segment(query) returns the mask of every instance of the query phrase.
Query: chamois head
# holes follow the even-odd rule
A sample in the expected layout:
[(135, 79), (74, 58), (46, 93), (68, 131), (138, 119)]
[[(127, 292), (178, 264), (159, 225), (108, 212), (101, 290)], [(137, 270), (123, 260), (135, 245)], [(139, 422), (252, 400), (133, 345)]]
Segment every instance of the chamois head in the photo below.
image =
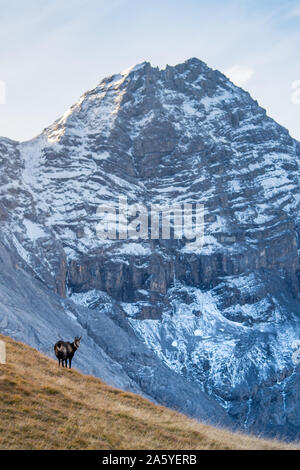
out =
[(78, 337), (76, 336), (74, 340), (74, 344), (77, 350), (79, 348), (81, 339), (83, 337)]

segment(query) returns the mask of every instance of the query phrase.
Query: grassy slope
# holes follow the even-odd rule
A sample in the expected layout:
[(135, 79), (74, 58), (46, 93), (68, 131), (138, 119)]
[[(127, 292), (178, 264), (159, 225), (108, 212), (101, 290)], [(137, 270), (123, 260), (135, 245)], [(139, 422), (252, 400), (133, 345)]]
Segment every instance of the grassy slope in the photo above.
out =
[(5, 340), (7, 347), (7, 364), (0, 367), (0, 449), (182, 449), (270, 449), (289, 448), (289, 446), (275, 441), (267, 441), (232, 433), (202, 424), (161, 406), (157, 406), (139, 396), (109, 387), (96, 378), (84, 375), (76, 371), (58, 368), (57, 363), (26, 345), (0, 335), (0, 339)]

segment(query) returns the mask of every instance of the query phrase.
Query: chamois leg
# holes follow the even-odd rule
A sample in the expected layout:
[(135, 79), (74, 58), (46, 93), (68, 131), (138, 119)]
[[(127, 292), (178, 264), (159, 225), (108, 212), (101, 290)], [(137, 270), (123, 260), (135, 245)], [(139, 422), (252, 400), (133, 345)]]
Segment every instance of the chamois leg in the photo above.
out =
[(58, 358), (58, 366), (62, 365), (61, 364), (61, 360), (62, 359)]
[(73, 359), (69, 358), (69, 367), (71, 370), (71, 364), (72, 360)]

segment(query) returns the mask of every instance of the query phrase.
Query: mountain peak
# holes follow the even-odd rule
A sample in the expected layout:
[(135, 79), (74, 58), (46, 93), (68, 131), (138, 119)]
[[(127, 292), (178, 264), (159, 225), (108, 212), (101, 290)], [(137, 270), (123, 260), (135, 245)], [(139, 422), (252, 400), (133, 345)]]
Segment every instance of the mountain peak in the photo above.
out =
[[(42, 137), (24, 145), (2, 145), (0, 181), (4, 194), (0, 201), (1, 239), (23, 259), (23, 264), (49, 287), (62, 295), (69, 295), (78, 306), (91, 308), (87, 320), (80, 309), (70, 309), (71, 318), (93, 332), (93, 340), (102, 345), (106, 329), (99, 324), (104, 312), (119, 320), (128, 332), (134, 330), (138, 339), (187, 386), (192, 383), (197, 395), (188, 390), (190, 410), (200, 402), (198, 392), (207, 389), (243, 429), (289, 436), (296, 426), (299, 438), (299, 383), (292, 357), (293, 346), (300, 336), (298, 292), (300, 222), (299, 145), (245, 92), (195, 57), (181, 64), (160, 69), (143, 62), (104, 80), (93, 90), (86, 93), (64, 116), (45, 131)], [(157, 205), (181, 207), (185, 204), (199, 203), (204, 205), (204, 241), (200, 249), (185, 239), (125, 239), (99, 239), (96, 232), (98, 220), (97, 208), (108, 203), (118, 207), (120, 195), (127, 198), (128, 207), (137, 202), (148, 208)], [(182, 389), (179, 385), (160, 389), (161, 396), (156, 386), (166, 375), (154, 365), (146, 375), (154, 378), (145, 387), (134, 364), (132, 370), (127, 356), (116, 353), (132, 380), (144, 387), (143, 392), (156, 398), (166, 396), (169, 402), (180, 409), (183, 405)], [(18, 306), (14, 321), (18, 332), (20, 310)], [(32, 321), (27, 321), (27, 335), (32, 338)], [(290, 399), (287, 409), (281, 405), (288, 395)], [(57, 328), (57, 311), (51, 324)], [(37, 307), (36, 318), (42, 313)]]
[(121, 74), (123, 76), (128, 76), (128, 75), (137, 71), (143, 69), (148, 66), (152, 67), (151, 66), (151, 64), (149, 62), (145, 61), (142, 62), (135, 65), (133, 65), (122, 71)]

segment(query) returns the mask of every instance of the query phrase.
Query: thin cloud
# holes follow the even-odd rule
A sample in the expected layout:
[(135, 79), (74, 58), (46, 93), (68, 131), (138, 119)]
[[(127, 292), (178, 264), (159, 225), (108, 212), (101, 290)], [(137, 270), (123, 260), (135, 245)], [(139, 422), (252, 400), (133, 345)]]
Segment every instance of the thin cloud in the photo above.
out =
[(300, 15), (300, 3), (296, 8), (292, 9), (287, 15), (288, 18), (299, 17)]
[(246, 84), (252, 77), (254, 74), (254, 70), (251, 68), (235, 65), (227, 70), (225, 73), (230, 79), (232, 82), (238, 86), (242, 86)]
[(295, 80), (292, 84), (292, 89), (294, 90), (292, 93), (291, 98), (291, 102), (296, 105), (299, 105), (300, 103), (300, 80)]
[(5, 104), (6, 102), (6, 83), (4, 81), (0, 80), (0, 104)]

